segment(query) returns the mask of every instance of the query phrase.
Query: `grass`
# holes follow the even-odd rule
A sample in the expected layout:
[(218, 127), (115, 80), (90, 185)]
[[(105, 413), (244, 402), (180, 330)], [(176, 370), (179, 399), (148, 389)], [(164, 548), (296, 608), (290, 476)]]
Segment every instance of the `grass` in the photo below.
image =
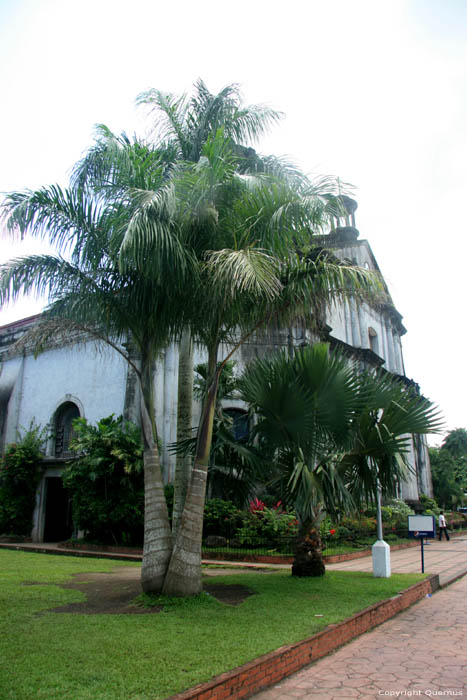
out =
[[(329, 624), (340, 621), (369, 605), (391, 596), (421, 579), (420, 575), (394, 575), (388, 579), (374, 579), (371, 574), (359, 573), (329, 572), (322, 579), (293, 579), (288, 572), (236, 574), (209, 578), (211, 583), (244, 584), (257, 593), (236, 607), (226, 606), (205, 593), (193, 599), (165, 599), (162, 612), (148, 615), (89, 615), (48, 612), (51, 608), (84, 599), (80, 592), (61, 588), (60, 583), (69, 580), (73, 573), (107, 571), (123, 564), (103, 560), (56, 556), (0, 550), (0, 697), (5, 700), (158, 700), (210, 678), (278, 647), (308, 637)], [(23, 582), (34, 582), (42, 585), (26, 586)]]

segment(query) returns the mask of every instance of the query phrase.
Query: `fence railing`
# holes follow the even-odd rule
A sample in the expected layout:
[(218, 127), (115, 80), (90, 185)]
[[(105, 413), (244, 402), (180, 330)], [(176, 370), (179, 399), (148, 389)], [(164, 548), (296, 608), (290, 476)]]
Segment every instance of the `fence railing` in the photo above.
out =
[[(241, 536), (234, 534), (230, 536), (209, 535), (203, 539), (203, 556), (217, 558), (222, 554), (229, 559), (261, 556), (266, 557), (278, 557), (286, 559), (292, 557), (295, 549), (296, 537), (279, 535), (267, 537), (251, 536)], [(377, 538), (376, 528), (374, 531), (352, 531), (342, 536), (327, 534), (322, 537), (322, 550), (323, 556), (329, 556), (354, 552), (370, 549)], [(404, 544), (414, 540), (408, 536), (408, 528), (399, 528), (383, 527), (383, 538), (389, 545)], [(459, 530), (466, 526), (458, 523), (447, 527), (449, 531)]]

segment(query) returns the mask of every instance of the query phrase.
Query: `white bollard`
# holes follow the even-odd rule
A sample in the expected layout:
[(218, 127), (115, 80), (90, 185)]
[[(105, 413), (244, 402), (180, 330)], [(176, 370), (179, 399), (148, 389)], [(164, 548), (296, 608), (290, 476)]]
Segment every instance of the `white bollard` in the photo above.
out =
[(391, 576), (390, 555), (390, 546), (383, 540), (377, 540), (372, 547), (372, 551), (373, 573), (374, 577), (385, 577), (387, 578)]

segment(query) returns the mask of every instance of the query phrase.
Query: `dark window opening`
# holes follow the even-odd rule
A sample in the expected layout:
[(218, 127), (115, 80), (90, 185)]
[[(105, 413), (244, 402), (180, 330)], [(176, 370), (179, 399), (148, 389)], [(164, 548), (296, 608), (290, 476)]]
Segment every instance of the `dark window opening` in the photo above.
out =
[(55, 420), (55, 457), (67, 457), (72, 455), (69, 447), (73, 434), (72, 420), (80, 417), (80, 413), (78, 407), (73, 402), (66, 402), (57, 410)]
[(248, 413), (241, 409), (233, 408), (224, 409), (224, 413), (228, 415), (232, 421), (231, 431), (236, 442), (246, 442), (249, 437), (250, 430)]

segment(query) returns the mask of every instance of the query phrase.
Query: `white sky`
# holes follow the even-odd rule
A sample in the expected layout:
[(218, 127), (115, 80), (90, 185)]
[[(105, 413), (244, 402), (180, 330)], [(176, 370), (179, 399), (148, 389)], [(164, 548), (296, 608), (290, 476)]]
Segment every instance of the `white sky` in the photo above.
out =
[[(228, 3), (217, 0), (79, 0), (0, 0), (0, 135), (0, 192), (65, 182), (70, 168), (91, 143), (94, 123), (106, 123), (112, 130), (143, 133), (143, 117), (133, 108), (135, 95), (150, 87), (178, 93), (188, 90), (199, 76), (214, 93), (229, 82), (241, 83), (246, 103), (266, 102), (287, 114), (285, 120), (257, 147), (261, 152), (290, 155), (306, 172), (335, 175), (357, 187), (357, 224), (362, 238), (368, 238), (409, 333), (403, 339), (406, 371), (442, 409), (449, 429), (467, 426), (465, 353), (467, 337), (465, 313), (466, 229), (462, 205), (467, 193), (467, 3), (463, 0), (242, 0)], [(0, 311), (0, 325), (34, 313), (41, 307), (31, 301)], [(2, 239), (0, 243), (0, 262), (31, 248)]]

